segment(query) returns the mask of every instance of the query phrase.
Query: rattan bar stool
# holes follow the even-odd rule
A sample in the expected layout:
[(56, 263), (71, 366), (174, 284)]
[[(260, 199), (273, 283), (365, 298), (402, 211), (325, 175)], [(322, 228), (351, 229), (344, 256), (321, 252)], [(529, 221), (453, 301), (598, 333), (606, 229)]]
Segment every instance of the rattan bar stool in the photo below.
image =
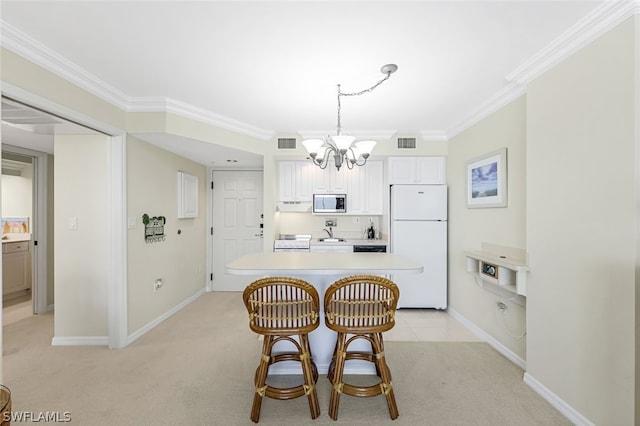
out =
[[(328, 328), (337, 332), (337, 341), (328, 375), (332, 385), (329, 409), (329, 415), (333, 420), (337, 420), (341, 393), (357, 397), (368, 397), (385, 394), (391, 419), (395, 419), (399, 416), (391, 381), (391, 373), (385, 359), (382, 333), (391, 329), (395, 324), (395, 312), (400, 290), (391, 280), (379, 276), (361, 275), (347, 277), (333, 283), (325, 292), (324, 299), (325, 323)], [(381, 380), (375, 385), (363, 387), (351, 385), (343, 382), (345, 362), (349, 360), (363, 360), (375, 363), (377, 373)], [(347, 351), (349, 345), (357, 339), (365, 339), (371, 343), (372, 352)]]
[[(308, 334), (319, 326), (319, 296), (315, 288), (304, 280), (284, 277), (270, 277), (256, 280), (244, 289), (243, 300), (249, 314), (249, 325), (252, 331), (264, 336), (261, 359), (255, 374), (255, 394), (250, 418), (254, 423), (259, 421), (262, 400), (264, 396), (274, 399), (287, 400), (307, 395), (312, 419), (318, 418), (320, 411), (315, 385), (318, 376), (316, 367), (311, 357)], [(304, 384), (288, 388), (276, 388), (266, 384), (269, 366), (280, 361), (300, 361), (302, 368)], [(275, 344), (281, 341), (289, 341), (298, 351), (292, 352), (272, 353)]]

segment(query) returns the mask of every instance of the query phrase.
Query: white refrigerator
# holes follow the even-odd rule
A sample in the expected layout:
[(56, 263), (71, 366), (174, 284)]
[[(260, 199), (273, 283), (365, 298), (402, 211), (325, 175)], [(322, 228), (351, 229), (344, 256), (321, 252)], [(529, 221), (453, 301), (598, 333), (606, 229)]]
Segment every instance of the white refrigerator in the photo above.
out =
[(396, 274), (391, 278), (400, 288), (399, 308), (426, 308), (447, 309), (447, 187), (443, 185), (392, 185), (391, 190), (391, 201), (390, 248), (391, 252), (409, 257), (421, 263), (425, 270), (419, 274)]

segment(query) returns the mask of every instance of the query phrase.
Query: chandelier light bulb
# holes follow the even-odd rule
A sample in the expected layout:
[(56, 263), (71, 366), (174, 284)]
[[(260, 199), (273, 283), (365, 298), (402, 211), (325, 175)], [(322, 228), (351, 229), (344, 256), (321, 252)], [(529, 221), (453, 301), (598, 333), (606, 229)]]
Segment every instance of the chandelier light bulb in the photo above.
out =
[(319, 153), (320, 146), (321, 147), (324, 143), (324, 141), (320, 139), (311, 139), (303, 141), (304, 148), (305, 147), (310, 155)]

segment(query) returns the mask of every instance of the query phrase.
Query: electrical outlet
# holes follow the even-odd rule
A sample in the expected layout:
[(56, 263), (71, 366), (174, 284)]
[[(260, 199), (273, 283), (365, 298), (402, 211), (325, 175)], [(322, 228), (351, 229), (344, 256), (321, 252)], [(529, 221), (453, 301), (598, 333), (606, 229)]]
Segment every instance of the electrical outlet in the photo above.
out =
[(360, 222), (360, 217), (356, 216), (355, 215), (352, 219), (352, 223), (355, 224), (359, 224)]
[(502, 312), (505, 313), (507, 309), (507, 305), (504, 303), (500, 301), (498, 301), (497, 304), (497, 309)]
[(337, 225), (337, 219), (333, 218), (326, 218), (325, 221), (325, 226), (328, 227), (336, 227)]

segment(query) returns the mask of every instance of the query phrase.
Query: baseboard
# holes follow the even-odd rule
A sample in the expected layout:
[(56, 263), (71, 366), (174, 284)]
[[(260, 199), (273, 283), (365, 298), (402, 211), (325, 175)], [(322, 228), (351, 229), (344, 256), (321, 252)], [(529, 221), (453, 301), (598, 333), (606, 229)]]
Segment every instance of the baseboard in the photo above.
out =
[(538, 394), (566, 417), (576, 426), (593, 426), (595, 425), (591, 422), (580, 413), (526, 372), (526, 361), (521, 358), (483, 330), (458, 312), (450, 307), (446, 310), (451, 316), (460, 322), (478, 337), (486, 342), (508, 359), (525, 371), (523, 381), (529, 386)]
[(52, 338), (51, 345), (54, 346), (108, 346), (108, 336), (58, 336)]
[(478, 337), (487, 343), (508, 359), (521, 368), (526, 371), (526, 361), (508, 348), (492, 336), (487, 333), (475, 324), (459, 313), (450, 307), (447, 309), (447, 313), (460, 322)]
[(197, 299), (207, 291), (203, 288), (192, 296), (180, 303), (170, 310), (155, 319), (128, 336), (127, 341), (127, 346), (135, 341), (151, 330), (164, 321)]
[(580, 413), (552, 392), (541, 383), (528, 373), (525, 372), (523, 381), (528, 385), (537, 393), (559, 411), (576, 426), (594, 426), (595, 424), (587, 419)]

